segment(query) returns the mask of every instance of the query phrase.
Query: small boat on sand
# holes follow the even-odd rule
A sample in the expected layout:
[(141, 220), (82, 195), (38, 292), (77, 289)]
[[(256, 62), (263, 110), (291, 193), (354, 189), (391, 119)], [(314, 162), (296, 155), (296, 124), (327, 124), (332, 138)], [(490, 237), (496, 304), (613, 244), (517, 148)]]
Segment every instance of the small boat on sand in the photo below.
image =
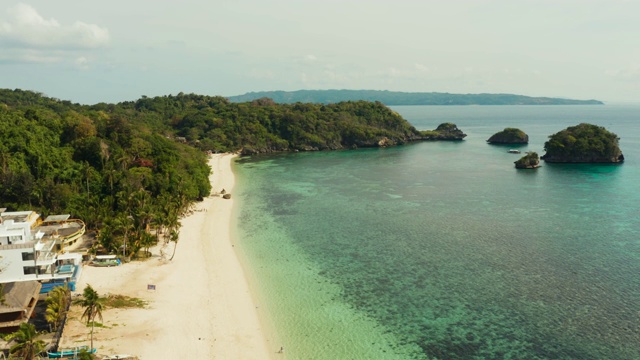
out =
[(93, 260), (91, 263), (92, 266), (103, 267), (119, 266), (121, 263), (120, 259), (118, 259), (116, 255), (97, 255)]
[(77, 358), (79, 354), (85, 351), (91, 354), (96, 354), (96, 348), (89, 350), (88, 346), (81, 346), (70, 349), (65, 349), (60, 351), (54, 352), (47, 352), (48, 358), (52, 359), (53, 358)]

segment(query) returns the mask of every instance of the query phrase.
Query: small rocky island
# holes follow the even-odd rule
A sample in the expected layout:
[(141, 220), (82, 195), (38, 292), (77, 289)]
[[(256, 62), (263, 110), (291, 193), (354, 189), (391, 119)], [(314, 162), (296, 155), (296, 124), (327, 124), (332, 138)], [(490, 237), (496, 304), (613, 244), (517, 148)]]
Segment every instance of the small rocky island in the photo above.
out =
[(505, 128), (504, 130), (494, 134), (487, 141), (488, 143), (493, 144), (527, 144), (529, 139), (528, 135), (521, 130), (516, 128)]
[(462, 132), (455, 124), (451, 123), (441, 123), (435, 130), (431, 130), (421, 131), (422, 140), (449, 140), (456, 141), (463, 140), (467, 135)]
[(539, 167), (540, 161), (538, 154), (535, 152), (529, 152), (524, 156), (518, 160), (514, 162), (517, 169), (534, 169)]
[(618, 163), (624, 161), (624, 157), (618, 145), (619, 139), (617, 135), (607, 130), (603, 127), (585, 123), (570, 127), (550, 136), (544, 147), (546, 153), (542, 158), (545, 162), (560, 163)]

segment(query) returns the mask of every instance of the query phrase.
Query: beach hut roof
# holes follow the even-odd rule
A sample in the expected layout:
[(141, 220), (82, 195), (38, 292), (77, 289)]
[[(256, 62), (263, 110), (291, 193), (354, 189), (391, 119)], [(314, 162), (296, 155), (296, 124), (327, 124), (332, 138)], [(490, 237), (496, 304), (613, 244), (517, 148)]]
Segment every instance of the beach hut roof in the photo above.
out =
[(10, 312), (21, 311), (29, 306), (30, 302), (34, 298), (38, 299), (38, 295), (42, 286), (40, 282), (36, 281), (23, 281), (21, 282), (5, 283), (3, 291), (4, 295), (4, 305), (0, 305), (0, 313), (5, 313)]

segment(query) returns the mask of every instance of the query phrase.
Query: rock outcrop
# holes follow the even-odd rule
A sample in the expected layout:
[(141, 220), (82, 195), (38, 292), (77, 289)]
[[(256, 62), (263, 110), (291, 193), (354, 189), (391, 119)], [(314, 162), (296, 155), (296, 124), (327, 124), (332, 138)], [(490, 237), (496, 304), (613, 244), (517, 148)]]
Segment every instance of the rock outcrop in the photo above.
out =
[(608, 131), (603, 127), (590, 124), (583, 123), (576, 126), (570, 127), (555, 134), (550, 136), (548, 141), (544, 145), (546, 153), (541, 158), (547, 162), (562, 163), (618, 163), (624, 161), (624, 157), (618, 145), (619, 137), (615, 134)]
[(455, 124), (451, 123), (443, 123), (438, 126), (435, 130), (422, 131), (422, 140), (450, 140), (456, 141), (463, 140), (467, 135), (462, 132)]
[(528, 135), (521, 130), (516, 128), (505, 128), (504, 130), (497, 133), (491, 136), (487, 141), (488, 143), (493, 144), (527, 144), (529, 139)]
[(517, 169), (533, 169), (539, 167), (540, 161), (538, 154), (535, 152), (529, 152), (524, 156), (518, 160), (514, 162)]

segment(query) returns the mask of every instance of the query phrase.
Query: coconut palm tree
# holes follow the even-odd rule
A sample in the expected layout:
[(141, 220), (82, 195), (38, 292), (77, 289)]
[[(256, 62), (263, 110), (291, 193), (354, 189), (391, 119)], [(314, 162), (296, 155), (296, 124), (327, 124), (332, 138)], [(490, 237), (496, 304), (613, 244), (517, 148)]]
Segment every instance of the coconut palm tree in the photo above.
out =
[(86, 319), (88, 326), (91, 322), (90, 345), (90, 349), (93, 349), (93, 334), (94, 330), (95, 318), (98, 317), (102, 322), (102, 311), (104, 308), (104, 299), (100, 297), (98, 293), (88, 284), (83, 291), (82, 298), (76, 300), (74, 303), (81, 306), (85, 309), (80, 319)]
[(175, 255), (178, 242), (179, 238), (179, 230), (175, 229), (172, 229), (170, 233), (170, 235), (169, 240), (175, 242), (172, 255), (171, 256), (169, 260), (172, 261)]
[(10, 354), (17, 356), (25, 360), (32, 360), (45, 349), (45, 341), (37, 339), (38, 334), (33, 324), (26, 323), (22, 323), (17, 331), (10, 334), (6, 339), (10, 341), (13, 340), (17, 343), (10, 348)]
[(64, 286), (56, 286), (50, 291), (48, 296), (45, 300), (47, 307), (45, 313), (45, 318), (49, 324), (51, 324), (54, 331), (55, 331), (66, 315), (68, 306), (70, 299), (70, 292), (68, 288)]

